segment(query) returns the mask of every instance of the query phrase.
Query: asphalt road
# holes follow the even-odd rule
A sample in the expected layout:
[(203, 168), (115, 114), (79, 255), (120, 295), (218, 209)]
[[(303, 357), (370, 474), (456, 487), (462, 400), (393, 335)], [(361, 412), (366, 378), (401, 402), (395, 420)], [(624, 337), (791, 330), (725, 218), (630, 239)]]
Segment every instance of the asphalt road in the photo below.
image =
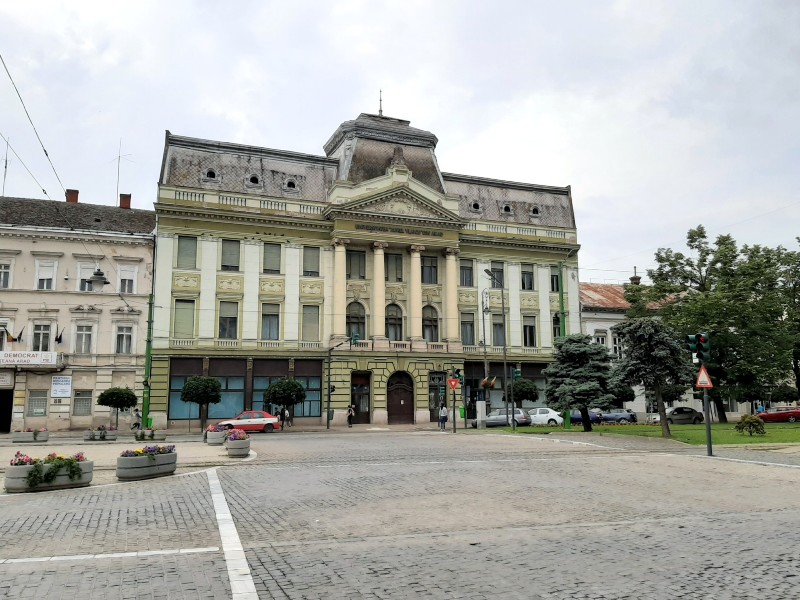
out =
[(704, 457), (704, 450), (669, 442), (602, 436), (580, 436), (508, 436), (491, 432), (451, 433), (428, 431), (254, 436), (255, 461), (145, 482), (94, 486), (78, 490), (0, 496), (0, 598), (372, 598), (596, 598), (735, 598), (784, 599), (800, 597), (797, 549), (800, 538), (800, 473), (790, 448), (755, 451), (718, 449), (719, 458)]

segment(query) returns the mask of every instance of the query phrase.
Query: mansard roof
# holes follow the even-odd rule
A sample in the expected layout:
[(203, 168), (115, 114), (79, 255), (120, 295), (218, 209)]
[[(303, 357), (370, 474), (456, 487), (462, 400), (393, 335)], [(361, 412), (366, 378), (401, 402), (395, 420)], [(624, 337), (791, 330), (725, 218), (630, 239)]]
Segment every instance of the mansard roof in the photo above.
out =
[(129, 234), (148, 234), (154, 231), (156, 224), (155, 212), (137, 209), (127, 209), (114, 206), (35, 199), (8, 197), (0, 197), (0, 224), (9, 225), (83, 231), (109, 232)]

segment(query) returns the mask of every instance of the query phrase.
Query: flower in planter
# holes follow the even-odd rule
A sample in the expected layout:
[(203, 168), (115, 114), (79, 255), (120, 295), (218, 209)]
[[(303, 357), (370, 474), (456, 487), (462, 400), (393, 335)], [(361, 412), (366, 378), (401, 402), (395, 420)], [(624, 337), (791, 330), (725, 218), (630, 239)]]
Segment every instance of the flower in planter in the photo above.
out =
[(17, 451), (13, 459), (11, 459), (10, 464), (12, 466), (28, 466), (33, 464), (37, 460), (19, 451)]
[(227, 431), (226, 440), (246, 440), (251, 437), (243, 430), (234, 428)]
[(206, 427), (206, 432), (220, 432), (225, 431), (228, 429), (224, 426), (222, 426), (215, 424)]
[(153, 457), (158, 454), (167, 454), (175, 452), (175, 444), (158, 446), (160, 445), (145, 446), (145, 447), (132, 450), (125, 450), (119, 455), (122, 457), (131, 457), (148, 456)]
[(119, 430), (118, 429), (116, 426), (112, 425), (110, 425), (107, 430), (111, 432), (115, 432)]

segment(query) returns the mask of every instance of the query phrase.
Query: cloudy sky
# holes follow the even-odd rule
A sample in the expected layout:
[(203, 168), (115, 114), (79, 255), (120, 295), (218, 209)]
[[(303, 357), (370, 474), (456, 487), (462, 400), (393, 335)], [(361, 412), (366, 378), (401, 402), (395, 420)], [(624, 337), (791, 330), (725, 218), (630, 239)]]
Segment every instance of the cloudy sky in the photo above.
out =
[[(322, 155), (322, 146), (340, 122), (378, 109), (378, 90), (383, 89), (383, 112), (438, 135), (437, 158), (444, 171), (572, 188), (578, 227), (582, 281), (626, 281), (634, 265), (646, 270), (657, 247), (684, 248), (686, 230), (702, 222), (713, 236), (730, 232), (740, 243), (797, 246), (800, 224), (800, 3), (783, 1), (693, 0), (580, 2), (435, 0), (211, 1), (64, 2), (31, 0), (0, 3), (0, 52), (56, 170), (51, 169), (6, 70), (0, 68), (0, 132), (12, 145), (4, 181), (7, 196), (63, 199), (63, 188), (79, 188), (82, 202), (115, 204), (119, 161), (119, 192), (132, 193), (134, 208), (151, 208), (156, 195), (165, 132)], [(0, 139), (0, 162), (6, 147)]]

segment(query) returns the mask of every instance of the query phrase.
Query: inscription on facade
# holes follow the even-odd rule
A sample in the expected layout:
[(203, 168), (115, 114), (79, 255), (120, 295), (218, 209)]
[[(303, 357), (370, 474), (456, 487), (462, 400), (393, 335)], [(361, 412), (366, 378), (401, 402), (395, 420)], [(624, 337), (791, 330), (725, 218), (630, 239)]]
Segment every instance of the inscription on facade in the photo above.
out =
[(355, 229), (377, 232), (392, 233), (397, 233), (409, 235), (423, 235), (437, 237), (443, 237), (443, 231), (438, 231), (426, 230), (410, 228), (378, 225), (362, 224), (356, 224)]

